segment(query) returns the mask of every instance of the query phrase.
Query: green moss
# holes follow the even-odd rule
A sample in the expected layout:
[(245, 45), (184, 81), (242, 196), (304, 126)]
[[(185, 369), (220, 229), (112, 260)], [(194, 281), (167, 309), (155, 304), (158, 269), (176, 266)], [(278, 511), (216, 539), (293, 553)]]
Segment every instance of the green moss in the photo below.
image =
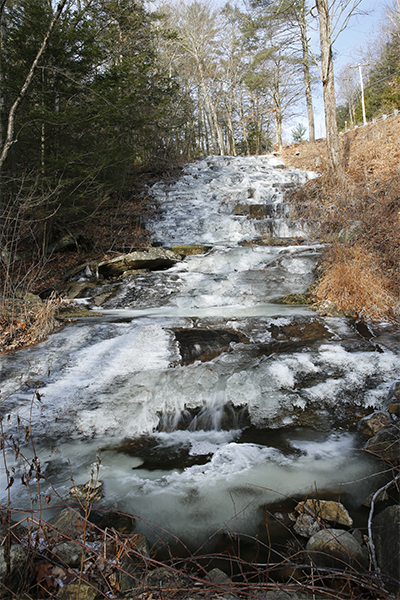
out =
[(278, 302), (283, 304), (287, 304), (306, 305), (312, 304), (311, 295), (310, 293), (299, 293), (295, 294), (288, 294), (279, 299)]

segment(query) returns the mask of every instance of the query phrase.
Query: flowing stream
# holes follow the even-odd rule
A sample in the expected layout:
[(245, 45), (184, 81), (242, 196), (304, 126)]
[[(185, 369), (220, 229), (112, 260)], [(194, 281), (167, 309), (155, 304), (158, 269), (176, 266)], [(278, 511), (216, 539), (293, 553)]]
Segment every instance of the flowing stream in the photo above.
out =
[[(82, 272), (79, 279), (87, 287), (81, 303), (103, 315), (75, 321), (50, 336), (44, 343), (1, 357), (1, 404), (5, 434), (19, 440), (28, 462), (33, 456), (31, 444), (23, 439), (28, 425), (43, 472), (62, 498), (67, 496), (72, 476), (77, 484), (86, 482), (100, 448), (100, 478), (104, 484), (104, 496), (98, 506), (123, 509), (139, 516), (138, 526), (155, 542), (163, 528), (195, 548), (216, 531), (258, 535), (265, 505), (283, 502), (287, 496), (301, 497), (315, 489), (344, 498), (354, 516), (376, 480), (371, 476), (380, 466), (361, 449), (364, 442), (355, 427), (361, 416), (383, 407), (392, 383), (400, 377), (399, 355), (373, 344), (368, 334), (352, 320), (320, 317), (303, 306), (287, 306), (276, 301), (285, 294), (304, 293), (314, 278), (313, 271), (320, 254), (320, 245), (307, 240), (307, 231), (291, 219), (283, 191), (308, 180), (315, 174), (286, 169), (276, 157), (212, 157), (187, 165), (178, 181), (158, 184), (152, 188), (161, 212), (148, 227), (154, 231), (155, 245), (167, 247), (195, 244), (204, 246), (167, 270), (134, 273), (117, 281), (95, 281)], [(10, 452), (7, 457), (9, 470), (15, 468), (11, 497), (14, 508), (30, 506), (27, 491), (20, 479), (25, 462)], [(52, 494), (51, 506), (60, 503), (44, 479), (40, 495)], [(7, 499), (2, 468), (1, 501)], [(38, 489), (31, 483), (34, 500)], [(269, 238), (276, 245), (264, 245)]]

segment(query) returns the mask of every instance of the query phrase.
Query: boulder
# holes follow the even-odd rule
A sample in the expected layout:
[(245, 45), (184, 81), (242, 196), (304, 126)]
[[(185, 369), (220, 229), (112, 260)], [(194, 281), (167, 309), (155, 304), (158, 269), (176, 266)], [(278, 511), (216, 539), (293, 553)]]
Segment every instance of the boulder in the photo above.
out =
[(319, 522), (312, 516), (308, 514), (300, 514), (296, 520), (293, 528), (296, 533), (301, 536), (309, 538), (320, 530), (321, 526)]
[(384, 460), (397, 465), (400, 461), (400, 428), (395, 425), (388, 425), (381, 428), (367, 443), (365, 447), (365, 450)]
[(315, 517), (327, 521), (332, 522), (351, 527), (353, 523), (353, 521), (345, 507), (340, 502), (328, 501), (316, 499), (310, 499), (299, 503), (295, 508), (296, 512), (310, 514)]
[(65, 564), (71, 567), (77, 567), (81, 564), (82, 553), (83, 549), (81, 545), (71, 540), (72, 541), (67, 541), (52, 548), (52, 553), (56, 559), (57, 558)]
[(355, 537), (345, 530), (337, 529), (323, 529), (312, 536), (308, 541), (306, 546), (306, 550), (310, 558), (316, 566), (321, 567), (344, 569), (347, 565), (359, 570), (366, 568), (368, 563), (368, 554), (367, 549), (359, 544)]
[(372, 536), (375, 547), (377, 561), (379, 567), (384, 574), (392, 578), (398, 582), (400, 581), (400, 505), (393, 505), (385, 509), (373, 518), (372, 523)]
[(85, 523), (84, 519), (80, 515), (80, 511), (67, 507), (59, 513), (50, 519), (49, 519), (48, 523), (55, 529), (62, 534), (68, 537), (73, 538), (79, 534), (85, 527)]
[(210, 251), (212, 247), (210, 246), (206, 246), (198, 244), (180, 244), (182, 245), (173, 246), (172, 249), (173, 252), (179, 255), (188, 256), (195, 255), (204, 254)]
[(359, 430), (366, 435), (370, 436), (374, 436), (377, 432), (385, 426), (390, 424), (391, 420), (388, 414), (381, 411), (377, 411), (363, 418), (359, 421), (358, 426)]
[(89, 481), (83, 484), (74, 485), (69, 491), (69, 495), (71, 498), (75, 498), (79, 501), (87, 502), (88, 503), (99, 502), (103, 496), (103, 481)]
[(176, 263), (182, 260), (181, 256), (171, 250), (167, 250), (163, 248), (153, 248), (137, 251), (127, 254), (121, 255), (111, 260), (103, 261), (98, 264), (98, 273), (105, 277), (111, 277), (118, 276), (127, 271), (146, 268), (152, 270), (163, 269), (171, 267)]
[(243, 336), (235, 332), (227, 330), (216, 330), (191, 328), (189, 329), (177, 329), (173, 330), (178, 343), (180, 352), (182, 359), (182, 364), (187, 365), (197, 360), (202, 361), (208, 361), (217, 356), (228, 349), (232, 341), (238, 343), (243, 340)]
[(81, 580), (80, 582), (70, 583), (64, 586), (59, 590), (58, 595), (59, 600), (94, 600), (97, 596), (98, 592), (96, 587), (89, 585)]
[(15, 591), (19, 589), (26, 580), (27, 560), (27, 556), (25, 551), (20, 544), (10, 546), (10, 571), (7, 577), (7, 550), (3, 545), (0, 549), (0, 597), (9, 597), (6, 587)]

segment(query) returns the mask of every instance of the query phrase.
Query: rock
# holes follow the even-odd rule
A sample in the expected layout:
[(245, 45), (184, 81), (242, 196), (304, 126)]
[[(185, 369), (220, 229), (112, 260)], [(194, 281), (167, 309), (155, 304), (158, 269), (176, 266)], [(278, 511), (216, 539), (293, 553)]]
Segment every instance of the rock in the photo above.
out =
[(387, 425), (380, 429), (367, 443), (365, 447), (365, 450), (386, 461), (396, 464), (400, 463), (400, 429), (395, 425)]
[(127, 514), (120, 514), (117, 512), (109, 511), (91, 510), (88, 519), (89, 517), (90, 522), (94, 524), (98, 527), (103, 530), (112, 528), (121, 533), (126, 534), (132, 534), (136, 528), (136, 521), (134, 517)]
[(295, 508), (296, 511), (300, 513), (310, 513), (317, 518), (351, 527), (353, 523), (353, 521), (345, 507), (340, 502), (328, 501), (316, 499), (310, 499), (304, 502), (300, 502)]
[(391, 423), (390, 416), (386, 413), (381, 411), (377, 411), (361, 419), (358, 424), (358, 427), (361, 432), (369, 436), (373, 436), (383, 427)]
[(308, 514), (300, 514), (296, 520), (293, 528), (295, 532), (304, 537), (309, 538), (320, 530), (321, 526), (319, 522), (312, 516)]
[[(216, 600), (237, 600), (237, 596), (230, 592), (230, 588), (232, 585), (232, 580), (223, 571), (218, 568), (214, 568), (207, 574), (208, 575), (204, 578), (217, 587), (213, 592), (212, 597)], [(222, 594), (220, 595), (213, 595), (216, 594)]]
[(124, 555), (120, 561), (118, 572), (119, 589), (121, 593), (125, 593), (136, 588), (141, 585), (141, 577), (143, 573), (143, 569), (139, 569), (136, 563), (132, 561), (132, 559), (130, 556)]
[[(387, 501), (389, 498), (388, 494), (386, 490), (382, 490), (375, 499), (374, 505), (375, 504), (376, 505), (383, 502)], [(371, 493), (364, 501), (362, 505), (368, 508), (370, 508), (372, 503), (372, 499), (375, 493)]]
[(53, 555), (62, 561), (62, 562), (71, 567), (78, 567), (81, 562), (83, 547), (73, 541), (67, 541), (54, 547), (52, 550)]
[(118, 276), (127, 271), (146, 268), (152, 270), (168, 268), (172, 266), (176, 263), (182, 260), (181, 256), (172, 251), (161, 248), (155, 248), (153, 247), (148, 249), (134, 252), (119, 256), (111, 260), (103, 261), (98, 264), (98, 272), (105, 277), (109, 277)]
[(182, 364), (187, 365), (197, 360), (204, 361), (210, 360), (228, 349), (231, 342), (238, 342), (242, 341), (240, 334), (226, 330), (216, 330), (191, 328), (192, 329), (181, 329), (173, 330), (179, 345), (180, 352), (182, 359)]
[(0, 597), (9, 597), (9, 594), (3, 586), (4, 586), (16, 591), (27, 581), (26, 573), (29, 569), (27, 563), (27, 554), (20, 544), (10, 546), (10, 572), (7, 578), (7, 551), (5, 547), (0, 547)]
[(327, 300), (318, 305), (317, 310), (317, 311), (320, 316), (335, 317), (341, 317), (345, 316), (342, 310), (338, 309), (334, 303), (331, 301)]
[(56, 318), (59, 320), (72, 320), (76, 319), (102, 317), (104, 313), (97, 312), (87, 309), (79, 307), (66, 307), (60, 309), (57, 313)]
[(357, 237), (358, 232), (362, 226), (362, 221), (356, 221), (348, 227), (344, 228), (339, 232), (338, 237), (338, 241), (341, 243), (346, 243), (354, 241)]
[(69, 491), (69, 496), (88, 503), (99, 502), (103, 496), (103, 482), (99, 481), (89, 481), (84, 484), (74, 485)]
[(390, 414), (394, 414), (398, 416), (400, 415), (400, 382), (396, 382), (393, 386), (389, 393), (388, 400), (387, 409)]
[(323, 529), (311, 537), (308, 541), (306, 546), (306, 550), (310, 558), (314, 564), (320, 567), (337, 568), (343, 570), (347, 565), (359, 570), (367, 567), (368, 561), (368, 553), (365, 547), (360, 546), (356, 539), (348, 531), (337, 529)]
[(387, 409), (390, 414), (393, 414), (399, 416), (400, 414), (400, 403), (390, 403), (389, 405), (388, 403)]
[(375, 548), (378, 565), (384, 574), (387, 575), (397, 581), (400, 581), (400, 505), (394, 505), (385, 509), (372, 519), (372, 536)]
[(307, 305), (312, 304), (311, 295), (310, 293), (298, 293), (294, 294), (288, 294), (276, 300), (282, 304), (286, 304)]
[(206, 577), (206, 580), (216, 584), (223, 585), (231, 584), (232, 582), (228, 575), (218, 568), (214, 568), (210, 571), (209, 571)]
[(58, 288), (58, 292), (65, 298), (70, 300), (74, 299), (85, 298), (92, 295), (94, 290), (98, 284), (93, 282), (83, 281), (73, 281), (62, 285)]
[(187, 587), (188, 579), (184, 576), (169, 569), (165, 567), (159, 567), (149, 572), (146, 578), (146, 585), (152, 587), (160, 589), (174, 589), (183, 587)]
[(210, 251), (212, 247), (210, 246), (206, 246), (198, 244), (193, 244), (189, 245), (183, 244), (181, 245), (173, 246), (172, 249), (173, 252), (179, 255), (188, 256), (195, 255), (204, 254)]
[(234, 211), (235, 215), (242, 216), (247, 216), (250, 220), (251, 218), (256, 219), (265, 219), (264, 206), (261, 204), (239, 204), (235, 206)]
[(96, 587), (93, 587), (82, 581), (74, 583), (71, 583), (64, 586), (59, 590), (58, 595), (59, 600), (94, 600), (98, 593)]
[(79, 510), (74, 510), (68, 507), (47, 521), (51, 526), (59, 532), (73, 538), (82, 531), (85, 526), (85, 521), (81, 518)]

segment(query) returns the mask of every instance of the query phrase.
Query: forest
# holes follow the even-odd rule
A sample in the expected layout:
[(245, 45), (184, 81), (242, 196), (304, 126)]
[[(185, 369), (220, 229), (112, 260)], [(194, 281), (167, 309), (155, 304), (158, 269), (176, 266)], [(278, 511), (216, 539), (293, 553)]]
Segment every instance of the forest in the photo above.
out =
[[(337, 131), (363, 122), (357, 70), (349, 68), (338, 74), (336, 85), (341, 103), (336, 112), (334, 70), (334, 42), (362, 8), (362, 0), (317, 1), (257, 0), (241, 4), (227, 3), (218, 7), (205, 2), (147, 4), (131, 0), (63, 0), (57, 5), (49, 0), (1, 0), (1, 62), (0, 247), (4, 297), (14, 294), (19, 285), (29, 290), (28, 279), (38, 279), (31, 271), (32, 259), (42, 266), (49, 255), (66, 248), (100, 253), (150, 242), (142, 226), (142, 216), (149, 208), (139, 191), (148, 179), (172, 172), (180, 163), (206, 155), (250, 155), (280, 149), (292, 141), (315, 140), (313, 98), (323, 88), (330, 177), (340, 175), (344, 165)], [(400, 7), (398, 0), (391, 0), (377, 38), (365, 52), (365, 102), (368, 121), (399, 109)], [(285, 139), (285, 129), (307, 114), (308, 128), (300, 122), (291, 130), (292, 140)]]

